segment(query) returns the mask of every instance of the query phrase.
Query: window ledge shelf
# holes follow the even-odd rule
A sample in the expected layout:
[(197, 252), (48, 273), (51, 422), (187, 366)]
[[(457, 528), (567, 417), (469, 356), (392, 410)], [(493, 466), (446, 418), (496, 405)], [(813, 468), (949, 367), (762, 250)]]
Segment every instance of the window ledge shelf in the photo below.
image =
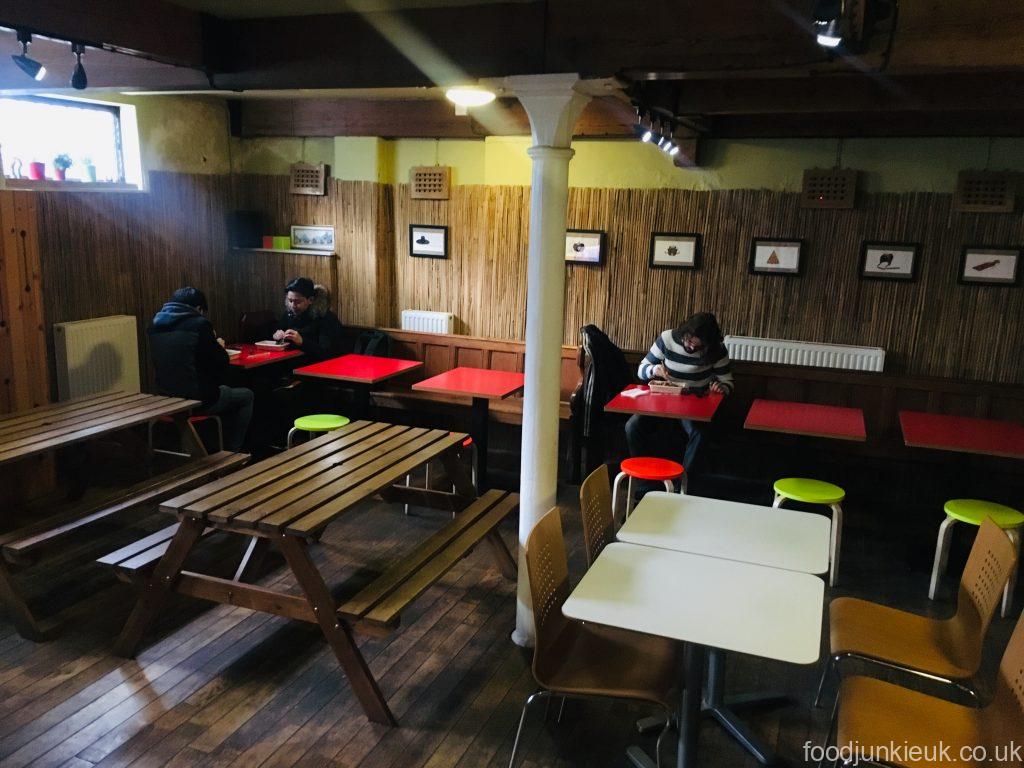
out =
[(138, 186), (122, 182), (85, 182), (74, 180), (67, 180), (63, 181), (50, 179), (41, 180), (29, 179), (4, 178), (0, 183), (0, 189), (32, 191), (91, 192), (144, 192)]
[(312, 256), (334, 257), (338, 253), (324, 251), (295, 249), (272, 249), (252, 247), (237, 247), (233, 246), (230, 250), (240, 251), (274, 253), (293, 254), (298, 254)]

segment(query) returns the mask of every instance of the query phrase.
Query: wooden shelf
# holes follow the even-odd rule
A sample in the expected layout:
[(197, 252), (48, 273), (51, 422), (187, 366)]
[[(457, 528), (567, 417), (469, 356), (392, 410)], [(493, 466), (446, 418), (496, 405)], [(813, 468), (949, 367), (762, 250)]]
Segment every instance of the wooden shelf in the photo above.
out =
[(251, 247), (236, 247), (232, 246), (230, 250), (239, 251), (262, 252), (271, 253), (300, 254), (314, 256), (320, 256), (329, 257), (336, 256), (337, 252), (331, 252), (311, 250), (295, 249), (272, 249)]

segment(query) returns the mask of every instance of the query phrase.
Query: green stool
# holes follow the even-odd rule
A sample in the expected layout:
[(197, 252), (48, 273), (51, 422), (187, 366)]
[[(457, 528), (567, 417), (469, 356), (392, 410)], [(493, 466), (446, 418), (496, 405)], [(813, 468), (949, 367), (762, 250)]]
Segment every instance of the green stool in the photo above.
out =
[(293, 428), (289, 430), (287, 437), (287, 447), (291, 448), (293, 444), (293, 436), (298, 430), (313, 434), (330, 432), (349, 424), (350, 420), (345, 416), (330, 414), (314, 414), (300, 417), (295, 419)]
[(774, 483), (775, 498), (772, 507), (779, 508), (787, 499), (799, 502), (829, 506), (832, 511), (832, 522), (831, 529), (829, 586), (835, 586), (837, 582), (842, 530), (842, 510), (841, 503), (845, 497), (845, 492), (841, 487), (827, 482), (803, 478), (782, 478)]
[[(970, 499), (953, 499), (946, 502), (944, 506), (946, 518), (940, 526), (929, 590), (929, 599), (935, 600), (939, 581), (947, 566), (949, 546), (953, 525), (958, 522), (979, 526), (987, 516), (1005, 532), (1018, 551), (1018, 557), (1021, 549), (1021, 532), (1024, 527), (1024, 514), (1008, 506), (982, 500)], [(1017, 572), (1016, 566), (1004, 588), (1001, 616), (1006, 617), (1012, 605)]]

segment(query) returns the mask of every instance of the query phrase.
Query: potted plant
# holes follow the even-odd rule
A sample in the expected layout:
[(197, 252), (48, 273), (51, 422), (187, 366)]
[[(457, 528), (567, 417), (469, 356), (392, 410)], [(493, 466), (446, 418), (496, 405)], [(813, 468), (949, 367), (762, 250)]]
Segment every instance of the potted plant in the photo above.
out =
[(73, 164), (69, 155), (65, 154), (58, 154), (53, 161), (57, 180), (66, 180), (66, 170)]
[(88, 182), (97, 182), (97, 173), (96, 168), (90, 157), (84, 157), (83, 160), (84, 168)]

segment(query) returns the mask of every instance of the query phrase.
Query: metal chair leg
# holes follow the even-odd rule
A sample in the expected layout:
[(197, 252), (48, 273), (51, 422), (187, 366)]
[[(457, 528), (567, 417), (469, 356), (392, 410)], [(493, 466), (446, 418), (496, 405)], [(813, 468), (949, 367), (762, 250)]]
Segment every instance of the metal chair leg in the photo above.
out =
[(774, 508), (781, 508), (783, 503), (785, 499), (782, 495), (776, 494), (773, 501), (772, 506)]
[(675, 488), (674, 483), (670, 480), (665, 480), (664, 483), (667, 492), (671, 493), (675, 493)]
[(559, 708), (556, 719), (556, 724), (561, 724), (562, 718), (564, 712), (564, 708), (566, 703), (566, 697), (562, 696)]
[(838, 576), (843, 520), (843, 513), (841, 504), (830, 504), (833, 514), (832, 519), (830, 549), (830, 565), (829, 586), (832, 587), (836, 586)]
[[(618, 506), (619, 492), (622, 481), (629, 477), (623, 472), (619, 472), (613, 484), (612, 507), (612, 511), (613, 519), (615, 519), (617, 514)], [(617, 525), (621, 525), (621, 523), (616, 522)], [(625, 518), (623, 516), (623, 523)]]
[(286, 446), (289, 450), (293, 445), (293, 438), (295, 433), (300, 431), (294, 427), (289, 430), (286, 440)]
[(634, 504), (633, 485), (633, 477), (629, 475), (627, 485), (627, 494), (624, 521), (628, 518), (631, 513)]
[[(406, 474), (405, 481), (405, 487), (411, 487), (411, 474)], [(407, 516), (409, 513), (409, 504), (406, 502), (404, 505), (404, 514)]]
[(529, 696), (525, 701), (522, 710), (521, 715), (517, 729), (512, 752), (509, 764), (509, 768), (514, 768), (516, 755), (528, 708), (533, 701), (539, 697), (546, 697), (552, 695), (547, 691), (537, 691)]
[(935, 554), (928, 595), (930, 600), (935, 600), (940, 579), (947, 568), (950, 539), (953, 527), (957, 521), (948, 515), (940, 526), (938, 534)]
[[(818, 763), (818, 768), (822, 768), (829, 746), (832, 741), (836, 731), (839, 700), (838, 694), (833, 707), (829, 728), (826, 733), (825, 741), (823, 745), (822, 756)], [(838, 750), (837, 757), (832, 763), (833, 768), (835, 768), (838, 761)]]
[(838, 669), (839, 657), (833, 655), (824, 667), (813, 705), (816, 708), (820, 707), (825, 685), (828, 678), (832, 671)]

